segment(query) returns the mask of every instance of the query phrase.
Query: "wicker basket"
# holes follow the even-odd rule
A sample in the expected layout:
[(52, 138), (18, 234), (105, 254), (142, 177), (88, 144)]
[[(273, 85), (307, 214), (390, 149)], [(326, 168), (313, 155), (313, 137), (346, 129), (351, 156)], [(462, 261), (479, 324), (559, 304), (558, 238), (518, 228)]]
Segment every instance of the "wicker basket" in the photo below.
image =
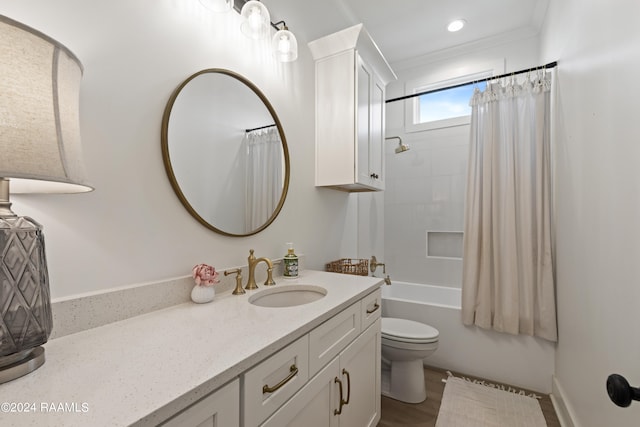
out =
[(355, 275), (368, 276), (368, 259), (354, 259), (344, 258), (339, 260), (333, 261), (326, 264), (326, 271), (347, 274)]

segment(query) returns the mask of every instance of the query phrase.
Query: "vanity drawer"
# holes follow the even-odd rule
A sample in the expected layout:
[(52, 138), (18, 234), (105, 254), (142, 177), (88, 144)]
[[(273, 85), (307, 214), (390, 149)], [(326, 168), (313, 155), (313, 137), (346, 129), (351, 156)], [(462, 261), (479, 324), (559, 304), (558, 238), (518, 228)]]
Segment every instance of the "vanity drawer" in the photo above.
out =
[(319, 326), (309, 333), (309, 376), (314, 375), (352, 341), (358, 336), (361, 330), (361, 303), (359, 301)]
[(305, 335), (248, 371), (243, 376), (243, 403), (244, 427), (250, 427), (257, 426), (300, 389), (307, 381), (309, 377), (309, 337)]
[(382, 301), (381, 290), (379, 287), (378, 289), (365, 297), (361, 301), (362, 330), (364, 330), (372, 324), (381, 316), (382, 306)]
[(239, 427), (239, 417), (240, 411), (239, 406), (239, 382), (237, 378), (230, 383), (222, 387), (186, 409), (174, 417), (162, 424), (162, 427), (196, 427), (216, 425), (228, 427)]

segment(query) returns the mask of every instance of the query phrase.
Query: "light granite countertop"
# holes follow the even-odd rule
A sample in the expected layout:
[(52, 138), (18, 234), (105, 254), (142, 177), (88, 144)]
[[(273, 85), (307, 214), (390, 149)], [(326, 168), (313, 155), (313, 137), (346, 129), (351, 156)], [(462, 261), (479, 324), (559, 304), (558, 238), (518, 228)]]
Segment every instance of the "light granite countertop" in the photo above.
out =
[(276, 279), (278, 284), (313, 284), (323, 286), (328, 292), (324, 298), (309, 304), (284, 308), (267, 308), (255, 306), (248, 302), (249, 296), (265, 288), (239, 296), (228, 293), (217, 295), (213, 302), (201, 305), (186, 303), (52, 340), (45, 344), (46, 363), (33, 373), (0, 386), (0, 426), (140, 426), (155, 425), (233, 379), (246, 370), (371, 292), (381, 285), (382, 279), (305, 270), (297, 280)]

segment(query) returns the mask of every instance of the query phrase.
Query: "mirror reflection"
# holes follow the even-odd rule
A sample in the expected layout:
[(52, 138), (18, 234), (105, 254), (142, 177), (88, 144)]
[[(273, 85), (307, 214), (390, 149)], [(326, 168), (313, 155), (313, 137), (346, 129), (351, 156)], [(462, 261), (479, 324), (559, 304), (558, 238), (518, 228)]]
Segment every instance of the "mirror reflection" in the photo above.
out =
[(187, 210), (206, 227), (225, 235), (242, 236), (254, 234), (264, 229), (275, 219), (285, 200), (289, 178), (289, 160), (286, 142), (280, 122), (270, 103), (258, 88), (242, 76), (227, 70), (211, 69), (201, 71), (191, 76), (176, 89), (166, 107), (162, 128), (162, 145), (165, 167), (173, 188)]

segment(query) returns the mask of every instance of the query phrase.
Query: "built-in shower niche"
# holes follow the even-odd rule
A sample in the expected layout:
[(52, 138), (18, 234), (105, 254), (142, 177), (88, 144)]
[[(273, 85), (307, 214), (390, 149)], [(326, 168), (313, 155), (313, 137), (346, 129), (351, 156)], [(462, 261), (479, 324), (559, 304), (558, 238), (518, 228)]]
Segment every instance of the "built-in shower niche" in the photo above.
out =
[(462, 259), (463, 247), (463, 231), (436, 231), (426, 230), (426, 258), (437, 258)]

